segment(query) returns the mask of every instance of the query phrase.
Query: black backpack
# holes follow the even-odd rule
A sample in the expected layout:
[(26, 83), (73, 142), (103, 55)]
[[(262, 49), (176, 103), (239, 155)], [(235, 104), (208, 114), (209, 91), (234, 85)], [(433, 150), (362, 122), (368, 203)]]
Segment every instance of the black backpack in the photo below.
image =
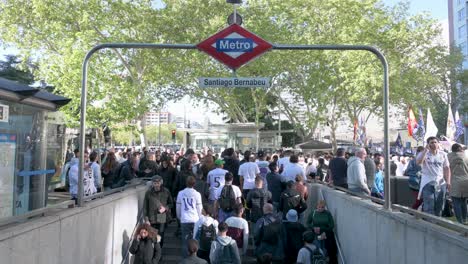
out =
[(295, 210), (299, 207), (301, 200), (301, 195), (298, 193), (292, 193), (284, 192), (283, 194), (285, 198), (285, 202), (282, 209), (283, 209), (283, 213), (285, 213), (285, 214), (291, 209), (295, 209)]
[[(215, 243), (217, 243), (221, 246), (220, 247), (217, 252), (215, 260), (210, 263), (214, 264), (227, 264), (234, 263), (234, 259), (233, 244), (226, 245), (222, 245), (217, 239)], [(234, 246), (236, 246), (237, 247), (238, 246), (234, 244)]]
[(199, 238), (200, 244), (200, 250), (209, 251), (210, 251), (211, 247), (211, 243), (216, 239), (216, 229), (212, 223), (210, 226), (208, 226), (202, 225), (199, 232), (200, 234), (200, 240)]
[(219, 200), (219, 205), (222, 210), (226, 212), (231, 212), (234, 208), (236, 204), (236, 199), (234, 191), (232, 185), (225, 185), (222, 190), (221, 193)]
[(279, 238), (281, 234), (282, 224), (280, 220), (270, 216), (270, 221), (272, 221), (268, 224), (263, 226), (263, 231), (262, 242), (264, 242), (271, 245), (276, 245), (278, 242)]
[(267, 199), (267, 191), (262, 189), (258, 190), (259, 189), (255, 189), (252, 194), (252, 195), (251, 199), (247, 205), (251, 210), (251, 217), (253, 222), (256, 222), (263, 214), (263, 207), (266, 202), (268, 202), (264, 200)]
[(313, 250), (306, 246), (302, 247), (304, 248), (309, 252), (310, 256), (310, 263), (313, 264), (325, 264), (329, 263), (327, 258), (317, 247), (313, 252)]

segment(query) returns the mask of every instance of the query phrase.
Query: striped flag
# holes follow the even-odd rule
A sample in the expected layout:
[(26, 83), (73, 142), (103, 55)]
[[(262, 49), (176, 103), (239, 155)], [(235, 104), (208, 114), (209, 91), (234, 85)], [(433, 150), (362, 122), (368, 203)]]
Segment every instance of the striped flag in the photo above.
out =
[(454, 134), (454, 140), (456, 141), (458, 140), (460, 136), (464, 134), (464, 129), (462, 121), (460, 118), (458, 110), (457, 110), (455, 114), (455, 124), (456, 130)]
[(446, 136), (449, 140), (454, 141), (454, 140), (456, 129), (455, 123), (453, 115), (450, 104), (448, 107), (447, 129), (446, 127)]

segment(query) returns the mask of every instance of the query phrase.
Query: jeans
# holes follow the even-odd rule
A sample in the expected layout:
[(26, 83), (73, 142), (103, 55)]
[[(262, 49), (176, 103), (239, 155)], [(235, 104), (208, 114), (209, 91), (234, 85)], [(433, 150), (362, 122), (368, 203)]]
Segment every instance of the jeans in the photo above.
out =
[(187, 242), (188, 240), (193, 238), (193, 235), (194, 223), (181, 223), (181, 230), (182, 248), (182, 254), (183, 258), (187, 257), (188, 255)]
[(464, 224), (467, 220), (467, 200), (468, 198), (464, 197), (452, 197), (453, 205), (454, 212), (458, 222), (462, 224)]
[(422, 211), (436, 216), (440, 216), (445, 202), (446, 186), (445, 184), (439, 186), (439, 188), (436, 188), (436, 182), (430, 182), (424, 186), (422, 192), (422, 196), (423, 204)]

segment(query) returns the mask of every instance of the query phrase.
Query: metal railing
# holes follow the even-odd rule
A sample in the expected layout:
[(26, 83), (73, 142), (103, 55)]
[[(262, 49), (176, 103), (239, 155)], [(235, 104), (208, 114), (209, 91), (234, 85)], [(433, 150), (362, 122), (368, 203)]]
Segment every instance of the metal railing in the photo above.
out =
[[(391, 204), (392, 211), (397, 211), (405, 213), (411, 215), (417, 219), (420, 219), (437, 225), (458, 233), (462, 236), (468, 237), (468, 226), (463, 225), (459, 223), (444, 219), (444, 218), (436, 216), (397, 204)], [(327, 187), (344, 192), (348, 194), (372, 201), (383, 206), (386, 202), (382, 199), (370, 196), (360, 194), (356, 193), (344, 188), (335, 186), (331, 186), (323, 182), (319, 181), (313, 182), (316, 183), (327, 186)]]
[(47, 215), (49, 213), (58, 209), (66, 208), (70, 208), (75, 206), (75, 201), (71, 200), (67, 200), (69, 201), (64, 201), (57, 204), (38, 209), (33, 210), (21, 215), (18, 215), (0, 219), (0, 227), (3, 226), (10, 224), (24, 221), (34, 217), (43, 216)]
[[(68, 200), (59, 203), (42, 208), (33, 210), (21, 215), (18, 215), (5, 218), (0, 218), (0, 227), (15, 223), (21, 222), (29, 219), (34, 217), (38, 217), (45, 216), (49, 213), (54, 212), (58, 209), (62, 209), (71, 208), (75, 207), (75, 200)], [(140, 178), (137, 182), (131, 183), (124, 186), (109, 190), (104, 192), (100, 192), (93, 195), (84, 197), (84, 201), (89, 201), (100, 198), (103, 198), (112, 194), (124, 191), (124, 190), (137, 187), (146, 184), (147, 178)]]

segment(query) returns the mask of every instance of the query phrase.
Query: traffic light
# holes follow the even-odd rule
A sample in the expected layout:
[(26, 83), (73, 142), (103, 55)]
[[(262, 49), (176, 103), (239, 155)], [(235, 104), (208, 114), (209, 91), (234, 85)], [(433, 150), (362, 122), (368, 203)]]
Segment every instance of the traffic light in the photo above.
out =
[(172, 136), (172, 140), (175, 141), (176, 139), (176, 131), (174, 128), (171, 132)]

